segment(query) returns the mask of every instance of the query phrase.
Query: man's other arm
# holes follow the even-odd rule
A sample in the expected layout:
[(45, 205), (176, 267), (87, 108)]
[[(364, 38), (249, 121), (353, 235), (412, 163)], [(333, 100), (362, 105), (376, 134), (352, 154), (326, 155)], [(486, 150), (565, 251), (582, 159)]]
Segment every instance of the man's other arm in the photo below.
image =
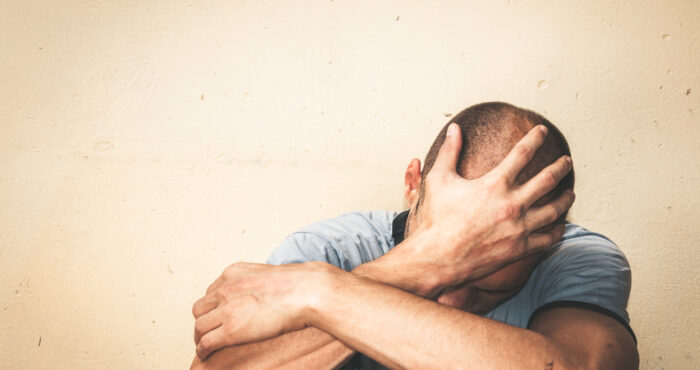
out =
[(616, 369), (638, 369), (638, 354), (632, 335), (619, 323), (610, 317), (588, 310), (573, 308), (559, 308), (546, 311), (539, 315), (531, 325), (531, 330), (522, 329), (445, 306), (369, 280), (334, 270), (332, 279), (325, 279), (333, 288), (319, 286), (318, 297), (323, 297), (305, 308), (305, 321), (337, 338), (351, 347), (392, 368), (529, 368), (551, 369), (555, 368)]

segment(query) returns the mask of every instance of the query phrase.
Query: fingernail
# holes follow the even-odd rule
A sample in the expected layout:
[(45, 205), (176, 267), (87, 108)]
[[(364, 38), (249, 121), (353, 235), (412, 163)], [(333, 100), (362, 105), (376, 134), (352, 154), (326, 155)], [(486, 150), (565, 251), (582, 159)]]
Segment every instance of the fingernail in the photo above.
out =
[(452, 123), (448, 126), (447, 135), (447, 137), (454, 136), (456, 132), (456, 124)]
[(571, 157), (569, 156), (567, 156), (566, 159), (567, 162), (570, 166), (572, 163), (573, 162)]
[(543, 134), (547, 134), (548, 131), (546, 126), (542, 125), (539, 126), (541, 131)]

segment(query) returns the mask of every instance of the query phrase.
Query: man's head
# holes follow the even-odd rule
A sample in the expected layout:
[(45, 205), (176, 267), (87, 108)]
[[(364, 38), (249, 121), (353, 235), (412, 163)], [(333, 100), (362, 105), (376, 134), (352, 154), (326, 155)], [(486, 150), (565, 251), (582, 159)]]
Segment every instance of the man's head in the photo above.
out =
[[(532, 160), (521, 172), (516, 180), (519, 185), (524, 183), (563, 155), (570, 155), (569, 147), (561, 132), (542, 116), (534, 112), (501, 102), (490, 102), (472, 106), (457, 114), (438, 134), (426, 156), (422, 171), (419, 159), (413, 159), (406, 170), (405, 179), (405, 198), (410, 207), (406, 228), (406, 237), (417, 229), (423, 196), (423, 180), (430, 171), (444, 140), (447, 128), (450, 123), (455, 123), (460, 126), (462, 137), (462, 148), (457, 166), (458, 174), (467, 179), (474, 179), (482, 176), (498, 165), (513, 147), (529, 130), (537, 125), (545, 125), (549, 131), (545, 141)], [(517, 261), (479, 280), (466, 283), (465, 285), (443, 293), (438, 301), (473, 312), (487, 312), (498, 304), (514, 295), (524, 284), (541, 257), (541, 253)], [(536, 207), (554, 199), (568, 189), (573, 189), (574, 181), (574, 174), (572, 170), (553, 190), (533, 205)], [(550, 227), (565, 221), (565, 214)]]

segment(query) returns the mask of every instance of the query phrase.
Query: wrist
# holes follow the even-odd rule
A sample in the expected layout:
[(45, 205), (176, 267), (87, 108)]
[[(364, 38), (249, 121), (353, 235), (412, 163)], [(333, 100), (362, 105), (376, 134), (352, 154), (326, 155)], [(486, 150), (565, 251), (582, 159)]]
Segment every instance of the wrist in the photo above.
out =
[(431, 251), (439, 247), (438, 239), (428, 232), (414, 232), (412, 235), (383, 256), (369, 263), (364, 264), (353, 270), (353, 274), (368, 278), (378, 282), (398, 288), (426, 298), (433, 298), (450, 283), (450, 270), (444, 263), (434, 261), (431, 257)]
[(307, 269), (309, 273), (303, 284), (298, 284), (295, 290), (299, 293), (296, 294), (297, 307), (299, 311), (301, 319), (305, 326), (313, 326), (313, 323), (321, 310), (325, 302), (331, 295), (334, 289), (339, 286), (342, 275), (347, 273), (329, 264), (320, 262), (308, 262), (301, 264)]
[(440, 254), (434, 252), (444, 248), (445, 242), (441, 241), (443, 236), (432, 229), (418, 229), (409, 236), (401, 245), (399, 250), (401, 260), (404, 261), (403, 269), (411, 274), (415, 293), (428, 298), (433, 298), (444, 289), (451, 284), (454, 279), (454, 267), (452, 259), (441, 258)]

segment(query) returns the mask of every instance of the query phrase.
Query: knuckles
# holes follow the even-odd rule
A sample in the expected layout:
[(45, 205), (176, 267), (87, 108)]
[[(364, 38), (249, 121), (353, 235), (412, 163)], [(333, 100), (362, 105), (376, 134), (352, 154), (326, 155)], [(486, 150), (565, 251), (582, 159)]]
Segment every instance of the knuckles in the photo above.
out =
[(196, 320), (195, 322), (195, 326), (194, 328), (196, 337), (199, 338), (200, 338), (200, 342), (203, 335), (204, 333), (205, 335), (204, 328), (201, 326), (203, 325), (202, 320)]
[(487, 189), (492, 190), (496, 189), (507, 182), (507, 179), (505, 175), (501, 174), (493, 174), (495, 175), (488, 176), (488, 175), (484, 177), (484, 185)]
[(554, 172), (550, 171), (546, 171), (542, 173), (542, 179), (543, 187), (548, 188), (554, 188), (558, 182), (558, 178)]
[(237, 328), (234, 322), (230, 320), (227, 320), (223, 322), (221, 327), (222, 327), (224, 333), (227, 340), (230, 340)]
[(244, 262), (237, 262), (230, 265), (224, 269), (224, 273), (223, 274), (225, 277), (229, 275), (238, 275), (255, 267), (257, 265), (255, 264)]
[(527, 236), (527, 232), (524, 226), (518, 224), (511, 229), (510, 237), (512, 245), (511, 249), (518, 252), (521, 252), (516, 250), (519, 248), (512, 248), (523, 244), (522, 242)]
[(529, 146), (523, 145), (518, 145), (514, 147), (515, 154), (520, 157), (526, 158), (530, 158), (533, 155), (534, 151)]
[(205, 313), (206, 312), (203, 312), (204, 309), (202, 300), (198, 300), (193, 304), (192, 311), (194, 317), (197, 318)]
[(204, 358), (209, 353), (211, 349), (213, 344), (212, 341), (209, 336), (206, 336), (201, 338), (199, 343), (197, 346), (197, 352), (200, 358)]
[(549, 224), (557, 220), (557, 218), (564, 212), (557, 206), (553, 206), (555, 207), (550, 208), (549, 212), (547, 212), (545, 221)]
[(235, 283), (229, 282), (230, 283), (225, 283), (221, 285), (218, 289), (213, 292), (214, 295), (219, 302), (225, 302), (229, 300), (229, 297), (235, 293), (236, 285)]
[(237, 275), (244, 267), (242, 262), (237, 262), (225, 268), (223, 274), (224, 278), (230, 278)]
[(524, 215), (525, 211), (525, 205), (519, 202), (511, 201), (506, 201), (502, 206), (496, 218), (500, 221), (511, 220), (515, 220), (520, 219)]

